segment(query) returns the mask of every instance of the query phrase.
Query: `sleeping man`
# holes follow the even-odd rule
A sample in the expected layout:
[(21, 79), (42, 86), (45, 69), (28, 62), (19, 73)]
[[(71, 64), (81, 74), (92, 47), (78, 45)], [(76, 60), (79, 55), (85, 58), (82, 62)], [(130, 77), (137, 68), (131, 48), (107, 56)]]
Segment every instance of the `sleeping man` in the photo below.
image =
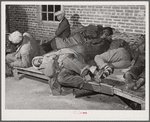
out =
[[(16, 31), (12, 33), (9, 36), (9, 41), (10, 41), (14, 44), (15, 44), (17, 48), (16, 52), (6, 55), (6, 68), (8, 68), (9, 67), (12, 71), (13, 67), (20, 67), (24, 68), (32, 66), (32, 63), (31, 62), (34, 57), (37, 56), (43, 55), (45, 52), (36, 41), (29, 33), (25, 33), (23, 34), (18, 31)], [(8, 76), (7, 72), (6, 71), (6, 76)], [(11, 75), (13, 74), (8, 74)]]

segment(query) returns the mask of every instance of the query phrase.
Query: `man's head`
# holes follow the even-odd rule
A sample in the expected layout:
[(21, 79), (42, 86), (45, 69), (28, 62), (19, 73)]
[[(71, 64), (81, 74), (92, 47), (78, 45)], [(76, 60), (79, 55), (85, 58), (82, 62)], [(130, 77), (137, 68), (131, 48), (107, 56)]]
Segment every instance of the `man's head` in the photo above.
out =
[(43, 57), (41, 56), (36, 56), (38, 57), (34, 57), (32, 60), (32, 65), (33, 67), (37, 67), (37, 68), (41, 66), (39, 65), (41, 65), (43, 61)]
[(23, 36), (21, 35), (23, 34), (18, 31), (14, 31), (16, 32), (11, 33), (8, 38), (9, 38), (9, 42), (10, 41), (14, 44), (19, 44), (22, 40)]
[(55, 16), (57, 16), (57, 19), (60, 21), (64, 18), (65, 14), (65, 12), (63, 11), (59, 11), (55, 13)]

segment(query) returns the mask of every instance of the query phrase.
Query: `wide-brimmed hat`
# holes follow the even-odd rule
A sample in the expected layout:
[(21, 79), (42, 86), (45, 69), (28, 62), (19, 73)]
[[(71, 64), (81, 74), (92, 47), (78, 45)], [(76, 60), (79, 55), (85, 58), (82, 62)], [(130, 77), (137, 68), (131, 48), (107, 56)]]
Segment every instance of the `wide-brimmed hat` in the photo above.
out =
[(22, 33), (18, 32), (20, 31), (16, 31), (14, 32), (9, 35), (9, 41), (10, 41), (15, 44), (20, 43), (22, 39), (23, 38)]
[(65, 14), (65, 12), (63, 11), (57, 11), (59, 12), (55, 12), (55, 16), (57, 16), (61, 14)]

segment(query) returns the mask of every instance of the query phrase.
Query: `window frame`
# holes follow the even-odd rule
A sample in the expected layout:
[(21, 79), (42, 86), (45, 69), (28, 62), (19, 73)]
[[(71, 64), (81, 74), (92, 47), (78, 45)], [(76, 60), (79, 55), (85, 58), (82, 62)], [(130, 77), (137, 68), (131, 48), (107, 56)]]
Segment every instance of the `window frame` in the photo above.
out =
[[(42, 10), (42, 5), (39, 5), (37, 9), (38, 11), (38, 17), (39, 23), (40, 25), (44, 25), (57, 26), (59, 23), (59, 21), (43, 21), (42, 18), (42, 13), (41, 8)], [(61, 10), (63, 10), (63, 5), (59, 5), (61, 6)], [(46, 4), (46, 5), (50, 5), (48, 4)], [(44, 4), (44, 5), (45, 5), (45, 4)]]

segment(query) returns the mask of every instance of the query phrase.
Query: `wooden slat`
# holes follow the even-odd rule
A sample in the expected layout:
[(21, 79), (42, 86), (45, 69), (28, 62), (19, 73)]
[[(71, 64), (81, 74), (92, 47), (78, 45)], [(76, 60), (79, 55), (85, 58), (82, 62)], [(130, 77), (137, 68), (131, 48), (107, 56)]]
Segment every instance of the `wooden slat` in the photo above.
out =
[(109, 85), (102, 83), (99, 85), (97, 83), (93, 84), (95, 82), (92, 83), (88, 82), (90, 83), (85, 83), (85, 86), (84, 84), (83, 89), (92, 91), (106, 94), (113, 95), (113, 87)]
[(19, 71), (32, 72), (33, 73), (42, 74), (45, 75), (43, 73), (38, 70), (36, 70), (36, 69), (32, 67), (26, 68), (15, 67), (14, 69), (17, 69)]
[(114, 91), (114, 94), (118, 95), (125, 98), (129, 99), (135, 102), (140, 103), (140, 104), (145, 102), (145, 90), (141, 88), (135, 91), (133, 90), (129, 90), (125, 88), (126, 86), (126, 84), (122, 82), (121, 82), (117, 84), (113, 87)]

